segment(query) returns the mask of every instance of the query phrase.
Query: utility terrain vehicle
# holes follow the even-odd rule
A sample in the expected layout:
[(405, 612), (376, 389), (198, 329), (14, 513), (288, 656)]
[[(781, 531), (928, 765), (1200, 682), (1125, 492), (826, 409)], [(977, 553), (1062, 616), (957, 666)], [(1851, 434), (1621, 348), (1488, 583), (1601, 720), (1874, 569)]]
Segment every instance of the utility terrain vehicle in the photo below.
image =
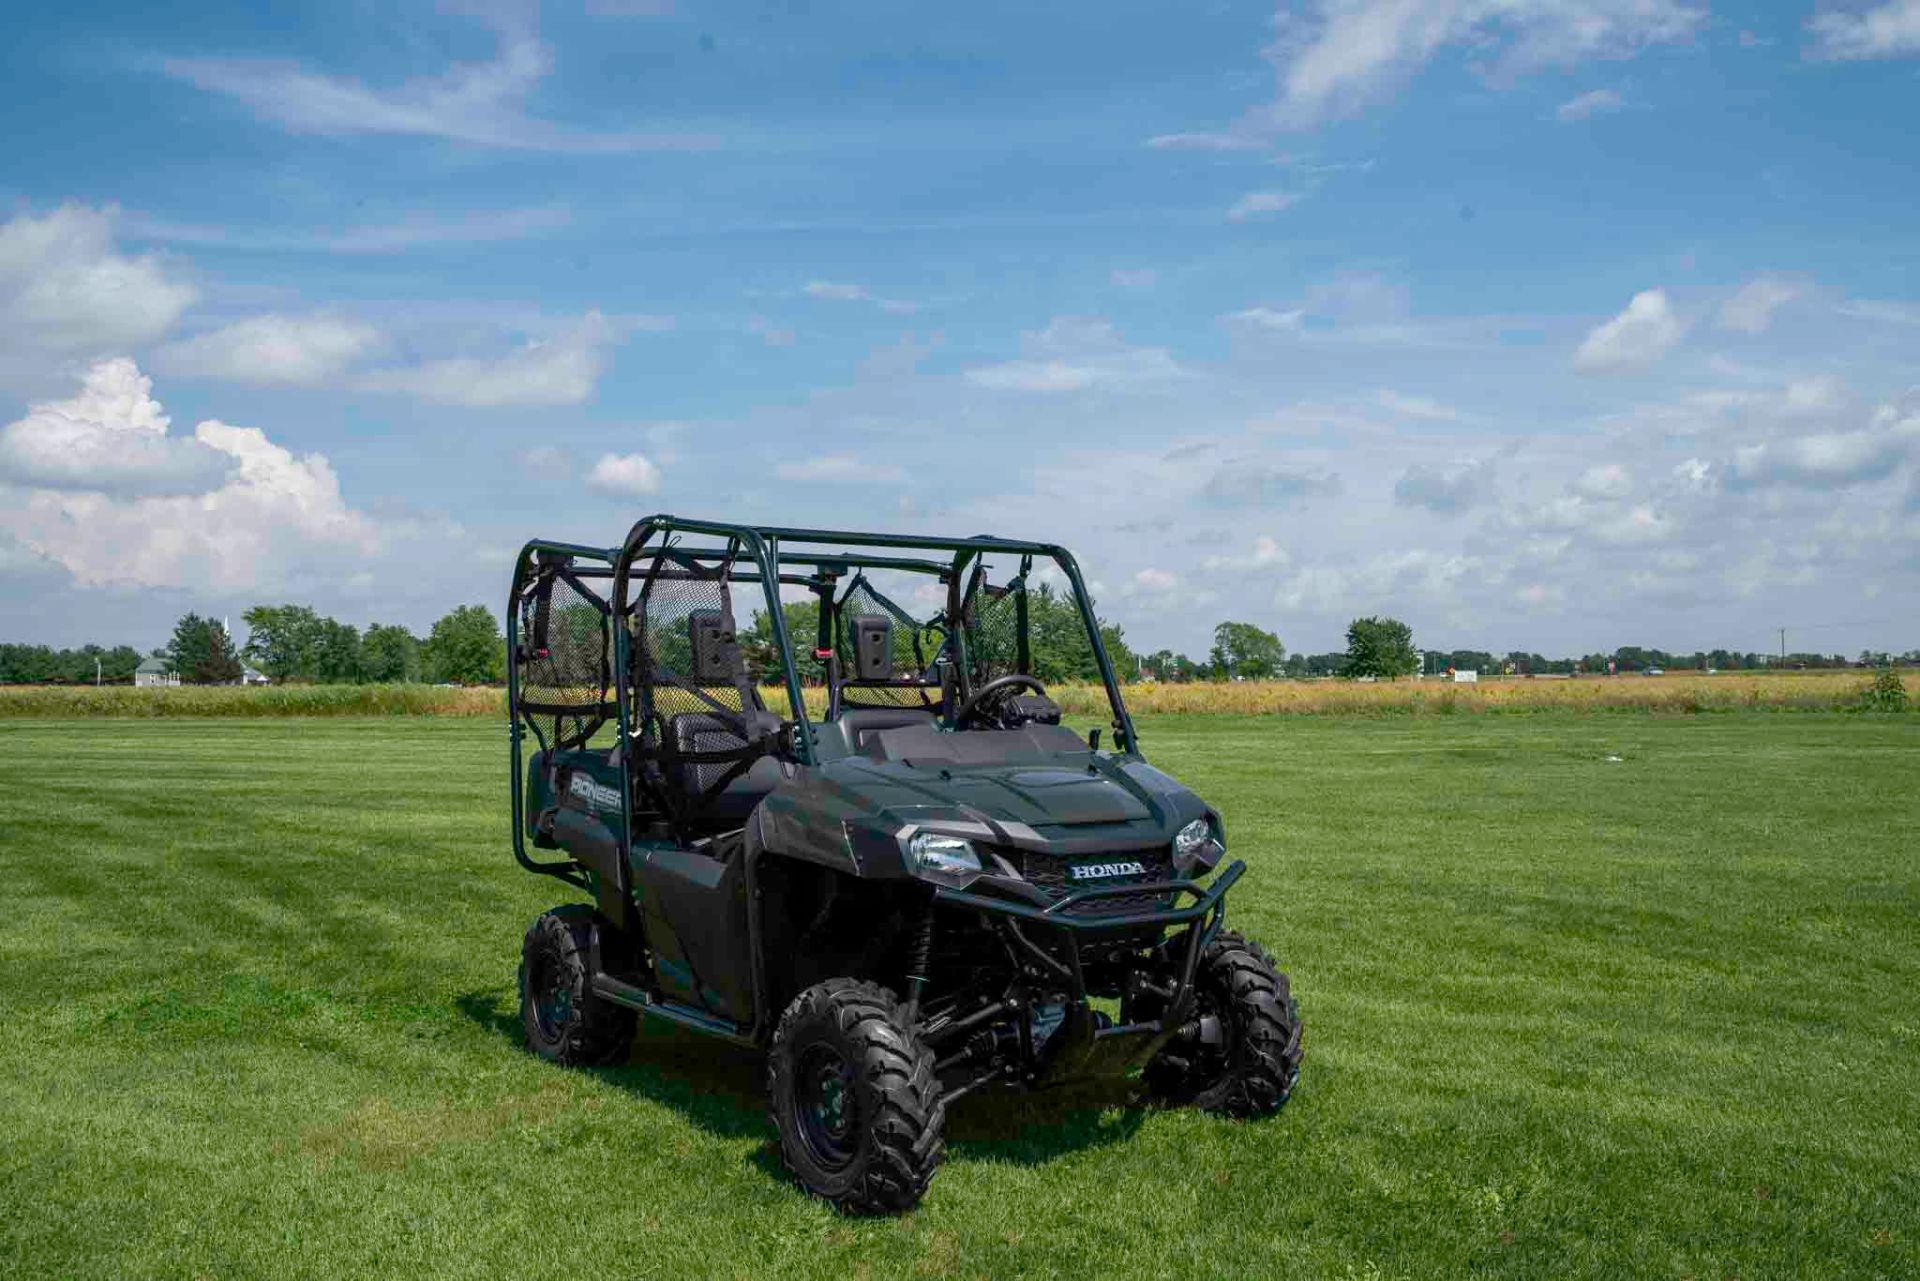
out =
[[(986, 537), (946, 539), (759, 527), (658, 515), (640, 520), (617, 549), (532, 541), (515, 568), (508, 617), (514, 851), (523, 866), (571, 884), (592, 901), (548, 911), (526, 932), (520, 976), (521, 1015), (530, 1047), (559, 1064), (604, 1064), (626, 1057), (638, 1011), (765, 1052), (769, 1110), (784, 1161), (804, 1187), (847, 1213), (903, 1212), (921, 1199), (942, 1158), (946, 1107), (990, 1083), (1023, 1088), (1138, 1069), (1156, 1097), (1245, 1118), (1275, 1112), (1292, 1091), (1302, 1057), (1301, 1028), (1288, 982), (1258, 945), (1223, 929), (1224, 902), (1245, 864), (1226, 863), (1222, 820), (1194, 794), (1145, 762), (1076, 562), (1061, 547)], [(1046, 674), (1102, 687), (1111, 724), (1075, 733), (1042, 683)]]

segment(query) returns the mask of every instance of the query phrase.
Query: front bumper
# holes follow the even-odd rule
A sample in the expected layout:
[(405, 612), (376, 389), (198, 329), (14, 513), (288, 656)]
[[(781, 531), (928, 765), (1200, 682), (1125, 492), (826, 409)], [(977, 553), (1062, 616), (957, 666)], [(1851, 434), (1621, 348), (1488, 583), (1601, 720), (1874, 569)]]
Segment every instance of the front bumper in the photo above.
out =
[[(1150, 1059), (1192, 1017), (1194, 976), (1201, 951), (1218, 933), (1223, 923), (1226, 893), (1246, 871), (1245, 863), (1236, 859), (1204, 885), (1189, 879), (1154, 883), (1153, 887), (1177, 899), (1191, 895), (1193, 903), (1161, 909), (1100, 915), (1070, 914), (1073, 909), (1101, 899), (1141, 893), (1140, 883), (1091, 887), (1069, 893), (1043, 906), (949, 888), (936, 889), (936, 902), (979, 911), (1036, 965), (1052, 972), (1068, 993), (1068, 1005), (1063, 1024), (1029, 1060), (1025, 1080), (1032, 1085), (1119, 1074)], [(1158, 932), (1182, 926), (1188, 927), (1175, 945), (1178, 957), (1173, 983), (1158, 1018), (1136, 1023), (1106, 1024), (1092, 1012), (1081, 956), (1081, 946), (1121, 932)], [(1022, 926), (1035, 925), (1052, 930), (1057, 956), (1027, 938)]]

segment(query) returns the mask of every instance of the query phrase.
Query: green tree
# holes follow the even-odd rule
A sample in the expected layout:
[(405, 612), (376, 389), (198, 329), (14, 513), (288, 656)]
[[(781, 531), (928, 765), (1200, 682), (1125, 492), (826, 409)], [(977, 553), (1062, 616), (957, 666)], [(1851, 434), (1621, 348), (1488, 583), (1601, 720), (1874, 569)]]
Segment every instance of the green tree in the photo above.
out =
[(247, 659), (264, 674), (279, 682), (316, 679), (317, 655), (326, 622), (310, 607), (288, 604), (255, 606), (242, 614), (250, 632), (243, 652)]
[(1222, 622), (1216, 626), (1210, 662), (1217, 678), (1267, 679), (1279, 674), (1286, 657), (1285, 648), (1277, 636), (1250, 623)]
[(234, 646), (224, 627), (216, 621), (190, 612), (177, 623), (167, 654), (182, 682), (192, 684), (223, 684), (235, 682), (241, 677), (242, 667)]
[(419, 681), (422, 674), (421, 643), (404, 625), (369, 624), (361, 642), (361, 659), (364, 678), (370, 682), (393, 683)]
[[(793, 650), (796, 669), (802, 681), (808, 684), (822, 684), (825, 679), (825, 663), (814, 655), (818, 644), (819, 604), (817, 599), (783, 602), (782, 607), (788, 638)], [(751, 627), (739, 637), (744, 658), (750, 671), (761, 684), (783, 683), (785, 678), (774, 641), (772, 622), (769, 613), (763, 609), (754, 615)], [(902, 648), (896, 639), (896, 651)]]
[(320, 622), (313, 660), (313, 676), (317, 682), (329, 684), (354, 684), (365, 680), (361, 639), (356, 628), (324, 617)]
[(465, 605), (456, 608), (435, 623), (422, 649), (422, 659), (428, 679), (438, 682), (460, 684), (498, 683), (504, 680), (505, 664), (504, 641), (497, 620), (485, 606)]
[(1406, 624), (1392, 618), (1369, 617), (1356, 619), (1350, 624), (1347, 634), (1348, 646), (1343, 674), (1351, 678), (1366, 677), (1389, 679), (1411, 674), (1418, 670), (1419, 660), (1410, 629)]

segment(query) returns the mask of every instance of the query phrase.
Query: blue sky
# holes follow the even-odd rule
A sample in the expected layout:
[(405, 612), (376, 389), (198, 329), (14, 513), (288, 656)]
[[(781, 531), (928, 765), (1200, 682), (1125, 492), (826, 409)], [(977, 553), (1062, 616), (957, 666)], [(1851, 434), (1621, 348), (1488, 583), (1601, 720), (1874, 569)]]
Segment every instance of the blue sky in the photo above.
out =
[(1687, 0), (1333, 0), (1292, 5), (913, 6), (599, 1), (580, 6), (194, 6), (69, 5), (16, 16), (0, 65), (0, 629), (14, 639), (160, 643), (176, 614), (305, 599), (350, 621), (425, 624), (455, 602), (500, 598), (513, 548), (534, 533), (607, 543), (644, 511), (1057, 539), (1081, 550), (1105, 612), (1138, 644), (1200, 651), (1220, 618), (1259, 621), (1296, 649), (1331, 649), (1356, 613), (1406, 617), (1424, 644), (1572, 651), (1633, 643), (1696, 647), (1843, 649), (1920, 645), (1920, 146), (1920, 0), (1714, 8)]

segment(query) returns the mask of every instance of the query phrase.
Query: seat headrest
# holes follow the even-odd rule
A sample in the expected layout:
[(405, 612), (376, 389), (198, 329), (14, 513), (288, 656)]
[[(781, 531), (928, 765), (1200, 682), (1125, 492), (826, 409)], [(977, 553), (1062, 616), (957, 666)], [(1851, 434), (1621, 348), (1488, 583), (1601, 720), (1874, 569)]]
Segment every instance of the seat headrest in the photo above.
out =
[(702, 609), (690, 612), (688, 619), (690, 646), (690, 679), (697, 684), (732, 684), (745, 670), (732, 616), (718, 609)]
[(893, 619), (886, 614), (861, 614), (853, 617), (851, 621), (853, 636), (853, 678), (859, 680), (890, 680), (893, 675), (892, 636)]

